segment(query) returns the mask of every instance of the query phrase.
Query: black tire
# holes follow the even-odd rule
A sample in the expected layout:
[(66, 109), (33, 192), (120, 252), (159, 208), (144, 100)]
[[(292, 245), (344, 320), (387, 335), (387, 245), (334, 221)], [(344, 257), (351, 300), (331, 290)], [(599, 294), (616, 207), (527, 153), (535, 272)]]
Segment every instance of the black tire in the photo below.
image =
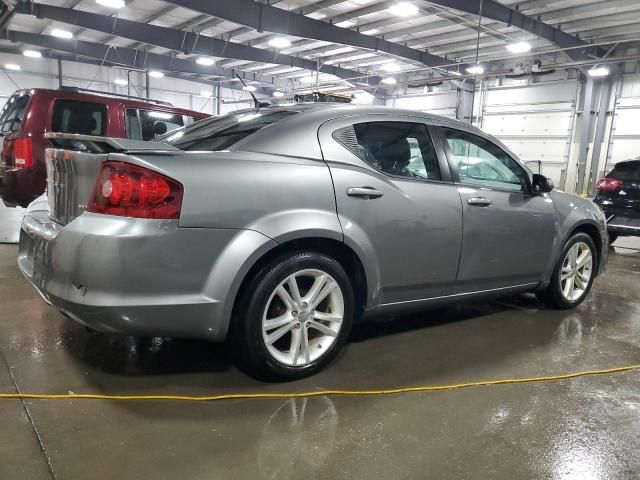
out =
[(619, 235), (618, 233), (613, 232), (609, 231), (608, 233), (609, 237), (609, 244), (612, 244), (618, 239)]
[[(310, 376), (322, 369), (334, 359), (345, 343), (350, 333), (354, 315), (354, 297), (351, 281), (340, 263), (329, 256), (315, 251), (303, 251), (283, 255), (270, 262), (258, 271), (248, 283), (241, 294), (232, 322), (231, 341), (239, 362), (248, 372), (259, 379), (271, 381), (290, 381)], [(303, 366), (292, 366), (279, 362), (268, 350), (262, 332), (262, 318), (272, 294), (281, 283), (291, 275), (305, 269), (316, 269), (328, 274), (335, 280), (342, 294), (344, 309), (343, 319), (335, 340), (320, 357)]]
[[(557, 261), (549, 286), (543, 291), (535, 293), (538, 299), (550, 307), (558, 309), (571, 309), (581, 304), (589, 293), (594, 281), (598, 262), (597, 250), (591, 237), (584, 233), (578, 233), (567, 240)], [(570, 301), (563, 295), (561, 283), (561, 272), (564, 260), (570, 248), (580, 242), (585, 243), (590, 249), (593, 260), (592, 273), (586, 288), (582, 294), (577, 299)]]

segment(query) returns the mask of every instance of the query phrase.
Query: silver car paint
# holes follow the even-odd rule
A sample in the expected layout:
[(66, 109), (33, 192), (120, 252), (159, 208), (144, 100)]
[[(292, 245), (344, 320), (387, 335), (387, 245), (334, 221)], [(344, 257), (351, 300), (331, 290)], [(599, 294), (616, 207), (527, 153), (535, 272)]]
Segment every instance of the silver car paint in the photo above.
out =
[[(526, 290), (547, 283), (564, 240), (577, 225), (590, 224), (602, 232), (604, 249), (600, 264), (606, 262), (606, 226), (593, 203), (555, 191), (548, 195), (531, 195), (515, 214), (509, 198), (495, 198), (495, 215), (481, 215), (463, 228), (464, 194), (451, 182), (419, 182), (387, 177), (365, 164), (330, 137), (332, 126), (374, 118), (397, 119), (449, 126), (481, 135), (506, 149), (499, 141), (473, 127), (441, 117), (381, 107), (304, 107), (300, 114), (260, 130), (224, 152), (163, 152), (160, 145), (125, 154), (110, 153), (107, 158), (142, 165), (180, 181), (186, 187), (180, 221), (157, 221), (81, 213), (92, 175), (105, 157), (89, 155), (56, 156), (61, 163), (51, 173), (58, 183), (69, 185), (82, 160), (83, 184), (57, 191), (52, 204), (58, 209), (52, 222), (42, 200), (32, 206), (23, 223), (19, 259), (20, 268), (47, 300), (71, 317), (99, 330), (136, 334), (181, 336), (222, 340), (226, 334), (237, 293), (248, 271), (262, 256), (280, 244), (294, 239), (321, 238), (344, 242), (357, 254), (365, 270), (367, 289), (366, 308), (368, 312), (395, 311), (489, 293)], [(346, 188), (362, 186), (384, 189), (385, 197), (373, 200), (346, 197)], [(505, 256), (500, 257), (485, 232), (501, 235)], [(463, 243), (465, 227), (471, 237), (480, 238), (480, 249)], [(457, 264), (462, 252), (461, 273), (469, 278), (460, 277)], [(555, 233), (551, 245), (547, 236), (552, 227)]]

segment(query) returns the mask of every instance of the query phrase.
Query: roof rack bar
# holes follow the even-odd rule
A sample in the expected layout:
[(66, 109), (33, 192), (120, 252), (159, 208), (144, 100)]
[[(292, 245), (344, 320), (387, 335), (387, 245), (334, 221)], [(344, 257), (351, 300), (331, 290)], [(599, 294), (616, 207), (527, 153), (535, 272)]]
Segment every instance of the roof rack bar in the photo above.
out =
[(95, 94), (103, 96), (118, 97), (131, 99), (138, 100), (151, 103), (155, 103), (160, 105), (173, 107), (173, 105), (169, 102), (148, 98), (137, 96), (100, 91), (101, 90), (88, 89), (77, 87), (66, 86), (62, 86), (58, 89), (65, 91), (83, 92)]

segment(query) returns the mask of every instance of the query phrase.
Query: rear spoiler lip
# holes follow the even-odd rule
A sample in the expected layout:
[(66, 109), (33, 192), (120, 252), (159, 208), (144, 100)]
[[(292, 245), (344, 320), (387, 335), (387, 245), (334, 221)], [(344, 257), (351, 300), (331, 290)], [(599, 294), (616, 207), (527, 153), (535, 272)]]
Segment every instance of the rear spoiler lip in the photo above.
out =
[(134, 140), (118, 138), (55, 132), (44, 133), (44, 138), (51, 140), (63, 140), (76, 142), (83, 145), (89, 150), (95, 153), (107, 153), (106, 150), (110, 153), (141, 153), (170, 154), (182, 151), (171, 145), (162, 142)]

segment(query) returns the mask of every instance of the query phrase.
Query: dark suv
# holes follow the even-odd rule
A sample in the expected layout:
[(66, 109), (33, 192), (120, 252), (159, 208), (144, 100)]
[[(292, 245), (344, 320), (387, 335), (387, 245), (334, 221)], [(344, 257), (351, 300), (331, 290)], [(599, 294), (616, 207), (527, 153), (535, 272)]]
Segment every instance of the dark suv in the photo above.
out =
[(605, 213), (607, 219), (609, 236), (611, 244), (620, 236), (640, 236), (640, 158), (633, 160), (625, 161), (617, 163), (611, 172), (597, 183), (596, 188), (597, 192), (593, 201), (600, 206)]
[(46, 171), (44, 158), (45, 148), (53, 145), (42, 134), (49, 132), (61, 132), (145, 140), (152, 140), (167, 132), (208, 116), (204, 113), (175, 108), (168, 103), (64, 87), (59, 90), (36, 89), (18, 90), (8, 100), (0, 112), (0, 195), (7, 206), (26, 206), (45, 191)]

